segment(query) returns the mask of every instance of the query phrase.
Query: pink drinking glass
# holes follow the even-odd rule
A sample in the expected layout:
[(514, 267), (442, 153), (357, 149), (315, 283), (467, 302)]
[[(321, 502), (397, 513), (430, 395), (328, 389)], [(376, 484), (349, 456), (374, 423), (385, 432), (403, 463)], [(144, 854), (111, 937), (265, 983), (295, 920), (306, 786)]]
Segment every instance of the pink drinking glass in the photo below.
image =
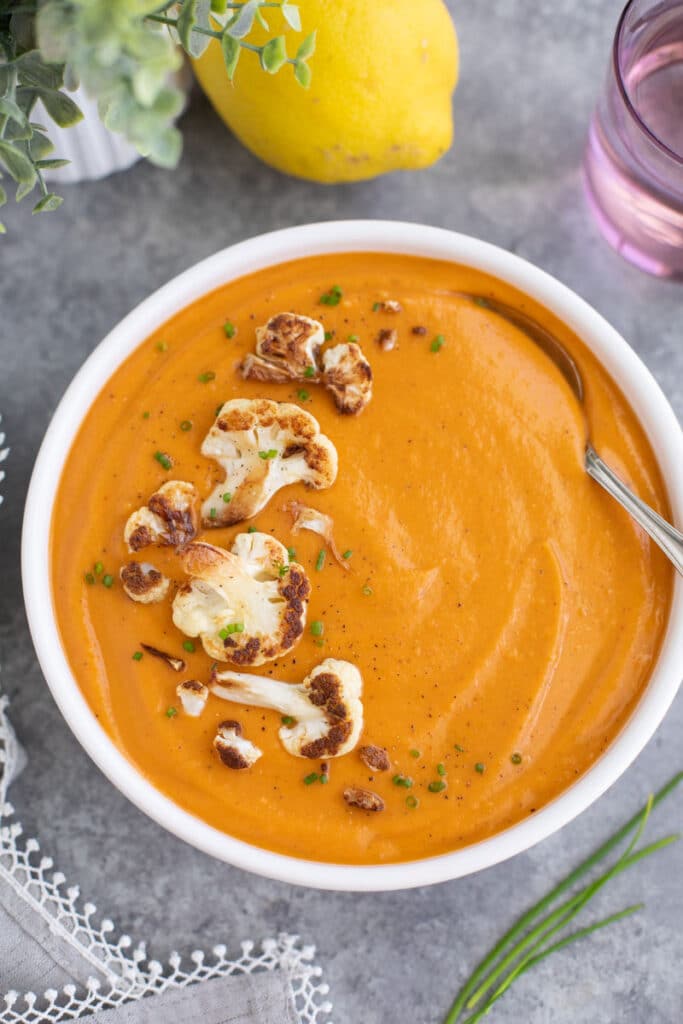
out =
[(642, 269), (660, 276), (683, 280), (683, 0), (629, 0), (617, 28), (605, 89), (592, 119), (584, 161), (584, 179), (590, 206), (606, 239), (619, 253)]

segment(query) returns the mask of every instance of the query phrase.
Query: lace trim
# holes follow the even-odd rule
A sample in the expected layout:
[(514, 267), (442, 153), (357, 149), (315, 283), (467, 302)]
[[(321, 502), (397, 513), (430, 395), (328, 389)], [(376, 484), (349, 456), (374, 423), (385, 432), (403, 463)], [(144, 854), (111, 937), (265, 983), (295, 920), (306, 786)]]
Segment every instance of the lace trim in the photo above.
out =
[(301, 945), (297, 936), (285, 934), (264, 940), (258, 948), (250, 941), (241, 942), (241, 956), (230, 959), (225, 945), (215, 946), (208, 955), (198, 949), (184, 962), (176, 952), (171, 954), (166, 965), (147, 958), (145, 943), (134, 944), (128, 934), (115, 938), (115, 925), (107, 918), (97, 921), (97, 909), (92, 903), (81, 903), (78, 886), (66, 887), (65, 875), (53, 870), (53, 859), (40, 855), (39, 842), (31, 837), (20, 843), (23, 833), (21, 824), (13, 819), (14, 809), (7, 799), (7, 790), (19, 764), (19, 748), (6, 714), (7, 698), (0, 696), (0, 884), (7, 883), (46, 921), (51, 930), (78, 952), (106, 981), (91, 978), (84, 990), (69, 984), (60, 991), (51, 989), (42, 994), (10, 992), (0, 997), (0, 1024), (42, 1024), (71, 1020), (153, 994), (184, 987), (209, 979), (281, 968), (290, 981), (301, 1024), (332, 1024), (329, 1017), (333, 1006), (326, 998), (330, 987), (321, 979), (322, 969), (313, 963), (315, 947)]

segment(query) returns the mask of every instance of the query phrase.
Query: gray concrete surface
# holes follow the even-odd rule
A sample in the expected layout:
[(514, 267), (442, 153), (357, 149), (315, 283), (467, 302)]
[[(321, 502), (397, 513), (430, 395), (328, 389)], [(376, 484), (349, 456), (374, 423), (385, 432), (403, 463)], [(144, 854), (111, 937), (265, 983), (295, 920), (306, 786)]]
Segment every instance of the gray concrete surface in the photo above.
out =
[[(584, 206), (578, 168), (589, 114), (601, 79), (620, 0), (588, 0), (569, 6), (525, 0), (452, 4), (462, 40), (463, 74), (456, 98), (457, 140), (452, 152), (434, 169), (347, 187), (321, 188), (284, 178), (257, 163), (224, 131), (203, 100), (196, 96), (183, 122), (187, 148), (180, 168), (171, 174), (143, 165), (103, 183), (64, 189), (66, 204), (59, 213), (31, 219), (26, 209), (9, 210), (9, 234), (0, 246), (0, 406), (13, 449), (0, 517), (0, 603), (2, 686), (12, 697), (13, 718), (32, 761), (13, 793), (20, 817), (62, 868), (123, 929), (148, 939), (153, 955), (287, 929), (316, 942), (335, 998), (335, 1024), (437, 1024), (460, 982), (510, 921), (639, 805), (646, 795), (682, 766), (683, 706), (680, 698), (643, 754), (617, 785), (581, 818), (525, 855), (468, 879), (412, 892), (370, 896), (316, 893), (262, 880), (221, 865), (171, 838), (130, 806), (101, 775), (74, 740), (52, 702), (36, 664), (22, 609), (19, 568), (20, 521), (31, 466), (52, 410), (75, 370), (109, 328), (151, 290), (198, 259), (253, 233), (306, 221), (361, 216), (404, 218), (466, 231), (519, 252), (572, 286), (620, 329), (656, 375), (680, 417), (683, 413), (682, 289), (644, 276), (617, 257), (601, 240)], [(599, 902), (601, 912), (646, 898), (643, 914), (547, 961), (503, 999), (490, 1020), (536, 1024), (678, 1024), (683, 1018), (683, 848), (681, 843), (621, 879)], [(652, 835), (681, 826), (681, 797), (656, 815)]]

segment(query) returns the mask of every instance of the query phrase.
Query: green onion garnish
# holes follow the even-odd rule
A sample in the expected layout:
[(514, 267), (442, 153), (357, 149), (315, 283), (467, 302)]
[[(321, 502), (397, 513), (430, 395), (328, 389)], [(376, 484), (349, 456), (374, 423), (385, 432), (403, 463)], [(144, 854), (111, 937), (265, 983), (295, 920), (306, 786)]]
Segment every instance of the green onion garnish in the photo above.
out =
[(324, 785), (329, 783), (329, 774), (325, 773), (321, 773), (319, 778), (319, 782)]
[(156, 347), (158, 351), (163, 352), (164, 352), (168, 350), (168, 345), (165, 341), (161, 341), (157, 343)]
[(229, 492), (224, 492), (221, 497), (222, 497), (223, 502), (227, 504), (228, 503), (232, 500), (232, 494)]
[(373, 592), (372, 588), (368, 585), (364, 585), (362, 589), (362, 593), (366, 596), (372, 596)]
[(173, 463), (171, 458), (165, 453), (161, 451), (154, 452), (154, 459), (166, 470), (172, 468)]
[(347, 341), (351, 343), (355, 343), (359, 341), (359, 336), (356, 334), (350, 334), (349, 333)]
[(407, 807), (411, 809), (416, 809), (419, 805), (419, 800), (414, 794), (409, 794), (406, 798), (405, 802)]
[(517, 753), (513, 753), (510, 759), (513, 764), (517, 765), (521, 764), (522, 760), (521, 754)]
[(289, 570), (289, 565), (282, 564), (278, 566), (278, 574), (280, 578), (284, 578)]
[(431, 343), (430, 348), (431, 352), (438, 353), (445, 343), (445, 337), (440, 334), (435, 337)]
[(258, 528), (252, 525), (247, 528), (247, 532), (250, 534), (258, 532)]
[(304, 368), (304, 376), (309, 379), (314, 377), (316, 372), (314, 366), (309, 365)]
[(287, 548), (288, 555), (290, 562), (296, 559), (296, 552), (295, 548), (291, 547)]
[(381, 304), (379, 301), (375, 301), (377, 302), (374, 302), (372, 307), (372, 311), (375, 312), (379, 311), (381, 308)]
[(189, 420), (183, 420), (180, 424), (180, 429), (185, 432), (192, 430), (192, 422)]
[(141, 651), (137, 651), (132, 655), (132, 659), (136, 661), (141, 661), (143, 657), (143, 653)]
[(476, 772), (482, 775), (485, 771), (485, 766), (483, 763), (479, 762), (474, 765), (474, 767)]
[(316, 571), (321, 571), (324, 566), (326, 557), (326, 553), (324, 549), (321, 549), (318, 555), (316, 560), (315, 567)]
[(85, 574), (84, 579), (85, 577), (85, 582), (91, 585), (95, 583), (95, 577), (93, 573), (89, 572)]
[(102, 580), (103, 585), (108, 588), (112, 587), (114, 583), (114, 578), (111, 574), (106, 574)]
[(291, 726), (295, 724), (296, 720), (293, 716), (287, 715), (283, 715), (281, 718), (282, 725), (287, 726)]
[(428, 784), (428, 790), (433, 793), (439, 793), (446, 789), (447, 785), (446, 782), (441, 779), (433, 781)]
[(197, 380), (201, 383), (207, 383), (213, 381), (216, 377), (216, 373), (213, 371), (206, 371), (198, 375)]
[(349, 550), (344, 551), (342, 555), (343, 559), (347, 560), (351, 558), (353, 553), (352, 549), (347, 549)]
[(343, 293), (339, 285), (333, 285), (328, 292), (324, 293), (321, 296), (319, 300), (321, 304), (329, 306), (337, 306), (341, 300)]
[(217, 510), (215, 507), (211, 507), (209, 514), (209, 518), (213, 520), (217, 518)]
[(460, 744), (456, 743), (455, 745), (454, 743), (454, 749), (460, 753), (464, 753), (466, 751), (465, 750)]
[(237, 332), (235, 325), (232, 322), (228, 321), (224, 324), (224, 332), (226, 336), (231, 339), (234, 337)]
[(437, 774), (441, 776), (445, 776), (446, 774), (446, 768), (444, 764), (440, 762), (437, 766), (436, 771), (437, 769)]
[(413, 785), (413, 780), (411, 777), (398, 774), (393, 777), (392, 781), (394, 785), (404, 788), (411, 788)]
[(308, 400), (310, 396), (308, 391), (304, 389), (297, 390), (297, 396), (300, 401), (304, 402)]
[(190, 653), (194, 653), (195, 649), (195, 644), (189, 639), (184, 641), (182, 645), (185, 651)]
[(104, 570), (103, 562), (99, 561), (94, 564), (94, 571), (96, 575), (101, 575)]
[(322, 621), (318, 620), (314, 620), (310, 626), (310, 631), (313, 636), (319, 637), (323, 635), (324, 631), (324, 625)]
[(421, 752), (417, 749), (411, 749), (409, 752), (410, 756), (416, 759), (420, 757), (421, 756)]
[(225, 640), (231, 634), (244, 632), (245, 627), (243, 622), (234, 622), (236, 623), (231, 623), (219, 631), (219, 635), (220, 639)]
[(303, 779), (304, 784), (308, 786), (318, 781), (318, 773), (312, 772)]
[(259, 457), (263, 460), (270, 460), (276, 458), (278, 454), (278, 449), (270, 449), (265, 451), (259, 451)]
[(171, 718), (175, 717), (178, 713), (177, 708), (171, 706), (166, 709), (165, 714), (167, 718)]
[(142, 414), (142, 418), (145, 419), (149, 419), (150, 417), (150, 412), (148, 411), (144, 411)]
[(328, 330), (324, 332), (324, 340), (327, 341), (331, 341), (334, 336), (335, 332), (333, 331)]

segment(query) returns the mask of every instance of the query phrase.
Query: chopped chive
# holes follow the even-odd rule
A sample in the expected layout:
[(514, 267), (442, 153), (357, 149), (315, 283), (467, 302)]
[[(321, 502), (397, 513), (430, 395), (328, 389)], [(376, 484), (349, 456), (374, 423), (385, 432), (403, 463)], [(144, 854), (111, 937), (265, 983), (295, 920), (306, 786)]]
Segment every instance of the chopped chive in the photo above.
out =
[(428, 784), (428, 790), (433, 793), (439, 793), (446, 789), (447, 783), (441, 779), (433, 781)]
[(321, 304), (331, 306), (337, 306), (341, 300), (343, 293), (339, 285), (333, 285), (327, 292), (322, 294), (319, 300)]
[(163, 341), (161, 341), (157, 343), (156, 347), (158, 351), (163, 352), (164, 352), (168, 350), (168, 346), (167, 342)]
[(377, 301), (373, 303), (372, 310), (374, 312), (376, 312), (380, 310), (382, 304), (378, 301)]
[(333, 331), (328, 330), (324, 332), (324, 340), (327, 341), (331, 341), (334, 336), (335, 331)]
[(373, 595), (373, 591), (371, 587), (367, 585), (365, 585), (362, 589), (362, 593), (366, 596), (371, 596)]
[(114, 583), (114, 577), (110, 574), (106, 574), (102, 580), (103, 585), (108, 588), (112, 587)]
[(314, 620), (310, 626), (310, 631), (313, 636), (320, 637), (324, 634), (324, 625), (322, 621), (318, 620)]
[(485, 770), (485, 765), (481, 762), (477, 762), (474, 767), (476, 772), (480, 774), (484, 774)]
[(416, 809), (419, 805), (419, 800), (414, 794), (409, 794), (406, 798), (405, 802), (407, 807), (410, 809)]
[(325, 773), (321, 773), (319, 779), (320, 783), (324, 785), (329, 783), (329, 774)]
[(237, 332), (235, 325), (232, 322), (228, 321), (224, 325), (223, 329), (226, 336), (231, 339), (234, 337)]
[(316, 560), (315, 567), (316, 571), (321, 571), (324, 566), (326, 557), (326, 553), (324, 549), (321, 549), (318, 555)]
[(460, 753), (464, 753), (466, 751), (465, 750), (460, 744), (456, 743), (455, 745), (454, 743), (454, 749)]
[(228, 503), (232, 500), (232, 494), (229, 492), (224, 492), (221, 497), (222, 497), (223, 502), (227, 504)]
[(304, 368), (304, 376), (309, 379), (314, 377), (316, 372), (314, 366), (309, 365)]
[(161, 451), (154, 452), (154, 459), (166, 470), (172, 468), (173, 463), (171, 458), (165, 453)]
[(206, 371), (198, 375), (197, 380), (201, 383), (207, 383), (212, 381), (215, 379), (216, 375), (214, 371)]
[(510, 759), (513, 764), (517, 765), (521, 764), (522, 760), (521, 754), (517, 753), (513, 753)]
[(149, 419), (150, 417), (150, 412), (148, 411), (144, 411), (142, 414), (142, 418), (145, 419)]
[(141, 651), (137, 651), (132, 655), (132, 659), (136, 661), (141, 661), (143, 657), (143, 653)]
[(288, 555), (290, 562), (296, 559), (296, 551), (294, 547), (288, 547), (287, 549)]
[(86, 573), (84, 577), (86, 582), (87, 583), (91, 585), (95, 583), (95, 577), (93, 573), (89, 572), (87, 573)]
[(489, 308), (489, 302), (486, 298), (477, 296), (473, 300), (474, 304), (483, 308)]
[(195, 649), (195, 644), (189, 639), (184, 641), (182, 645), (185, 651), (190, 653), (194, 653)]
[(404, 788), (411, 788), (413, 785), (413, 780), (411, 777), (398, 774), (393, 777), (392, 781), (394, 785)]
[(435, 337), (431, 343), (430, 348), (431, 352), (438, 353), (445, 343), (445, 338), (441, 333)]
[(439, 763), (436, 768), (437, 772), (438, 775), (442, 776), (442, 777), (446, 775), (446, 768), (444, 764), (443, 763)]
[(171, 718), (175, 717), (178, 713), (177, 708), (171, 706), (166, 709), (165, 714), (167, 718)]
[(94, 571), (96, 575), (100, 575), (103, 573), (104, 569), (103, 563), (101, 561), (97, 561), (94, 565)]
[(293, 716), (287, 715), (283, 715), (281, 718), (282, 725), (287, 726), (291, 726), (295, 724), (296, 720)]
[(324, 645), (324, 640), (321, 638), (319, 638), (314, 641), (315, 645), (319, 647), (323, 647)]
[(185, 432), (192, 430), (192, 422), (189, 420), (183, 420), (180, 424), (180, 429)]
[(297, 390), (297, 396), (300, 401), (304, 402), (308, 400), (310, 396), (308, 391), (304, 389)]
[(240, 622), (234, 622), (236, 623), (231, 623), (219, 631), (219, 635), (220, 639), (224, 640), (233, 633), (241, 633), (245, 631), (244, 623)]
[(270, 449), (263, 451), (259, 451), (259, 457), (263, 460), (270, 460), (276, 458), (278, 454), (278, 449)]
[(347, 338), (348, 342), (355, 343), (359, 341), (359, 336), (356, 334), (349, 334)]
[(411, 749), (409, 752), (410, 756), (416, 759), (420, 757), (421, 756), (421, 752), (417, 749)]
[(258, 527), (256, 527), (252, 525), (247, 528), (247, 532), (250, 534), (254, 533), (259, 532), (257, 528)]
[(349, 550), (344, 551), (342, 555), (342, 558), (346, 560), (350, 559), (353, 553), (352, 549), (347, 549)]
[(217, 511), (215, 507), (211, 507), (209, 514), (209, 518), (213, 520), (217, 519)]
[(282, 564), (278, 566), (278, 574), (280, 578), (284, 578), (289, 570), (289, 565)]
[(304, 784), (308, 786), (318, 781), (319, 776), (317, 772), (312, 772), (303, 779)]

